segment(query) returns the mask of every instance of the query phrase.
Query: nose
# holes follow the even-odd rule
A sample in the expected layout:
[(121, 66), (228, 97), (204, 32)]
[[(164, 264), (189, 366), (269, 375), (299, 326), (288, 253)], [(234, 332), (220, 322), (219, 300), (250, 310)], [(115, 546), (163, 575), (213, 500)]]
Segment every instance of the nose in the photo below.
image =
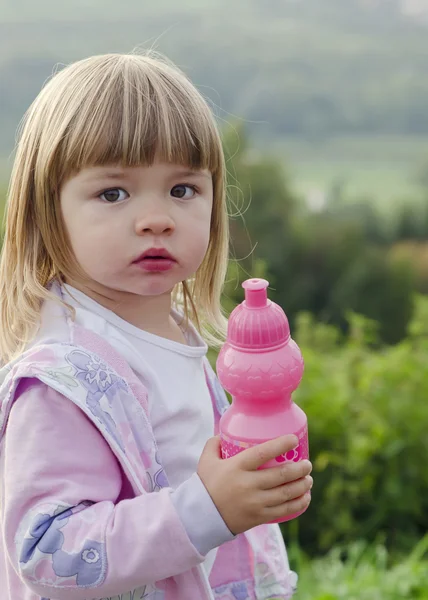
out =
[(138, 218), (136, 222), (136, 234), (141, 235), (150, 234), (155, 236), (164, 235), (170, 235), (175, 229), (175, 223), (171, 216), (164, 210), (160, 207), (151, 210)]

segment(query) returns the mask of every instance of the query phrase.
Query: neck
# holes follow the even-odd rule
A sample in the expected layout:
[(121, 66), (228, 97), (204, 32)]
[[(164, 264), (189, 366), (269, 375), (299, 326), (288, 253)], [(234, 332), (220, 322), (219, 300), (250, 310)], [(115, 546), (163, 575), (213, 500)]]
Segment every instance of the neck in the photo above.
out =
[(171, 315), (171, 292), (155, 296), (144, 296), (102, 287), (94, 283), (88, 284), (68, 278), (65, 282), (94, 300), (99, 304), (113, 312), (127, 322), (147, 332), (182, 343), (186, 343), (184, 334)]

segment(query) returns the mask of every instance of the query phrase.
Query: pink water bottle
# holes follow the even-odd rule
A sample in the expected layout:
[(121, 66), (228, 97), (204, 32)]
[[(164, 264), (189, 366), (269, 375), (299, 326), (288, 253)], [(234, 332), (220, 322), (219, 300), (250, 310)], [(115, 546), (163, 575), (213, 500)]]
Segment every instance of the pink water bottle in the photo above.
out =
[[(291, 395), (300, 383), (304, 368), (302, 356), (298, 346), (291, 338), (288, 320), (283, 310), (267, 298), (268, 281), (262, 279), (249, 279), (242, 284), (245, 290), (245, 300), (233, 310), (229, 318), (227, 339), (219, 354), (217, 362), (217, 374), (222, 385), (232, 396), (232, 403), (220, 420), (221, 449), (223, 458), (228, 458), (248, 448), (285, 434), (295, 434), (300, 442), (295, 449), (265, 464), (262, 468), (276, 466), (287, 461), (300, 461), (309, 457), (307, 419), (304, 411), (292, 401)], [(299, 516), (302, 512), (277, 520), (277, 522), (287, 521)]]

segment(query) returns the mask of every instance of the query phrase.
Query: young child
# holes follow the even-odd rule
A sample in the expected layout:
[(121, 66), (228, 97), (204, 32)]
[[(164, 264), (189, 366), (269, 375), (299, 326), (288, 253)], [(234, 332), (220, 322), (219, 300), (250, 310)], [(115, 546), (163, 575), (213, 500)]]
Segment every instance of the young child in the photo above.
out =
[(258, 466), (296, 446), (297, 440), (290, 435), (247, 450), (228, 460), (220, 460), (218, 422), (228, 403), (206, 359), (207, 343), (219, 343), (225, 328), (219, 301), (227, 264), (228, 242), (224, 157), (214, 119), (205, 101), (184, 75), (169, 62), (155, 55), (112, 55), (95, 56), (66, 67), (49, 81), (28, 111), (20, 137), (9, 190), (5, 234), (0, 269), (0, 359), (0, 459), (1, 485), (0, 520), (0, 587), (2, 600), (130, 600), (283, 599), (291, 597), (297, 577), (289, 569), (279, 526), (265, 524), (303, 509), (309, 502), (311, 464), (307, 461), (259, 471)]

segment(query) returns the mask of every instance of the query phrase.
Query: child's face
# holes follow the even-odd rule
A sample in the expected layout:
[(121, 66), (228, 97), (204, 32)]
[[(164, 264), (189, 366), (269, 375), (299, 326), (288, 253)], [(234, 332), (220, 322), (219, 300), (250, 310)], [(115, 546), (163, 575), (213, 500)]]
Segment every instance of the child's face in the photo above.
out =
[[(212, 176), (208, 171), (192, 171), (184, 166), (156, 162), (150, 167), (127, 167), (109, 166), (85, 168), (63, 185), (60, 196), (62, 213), (73, 251), (80, 265), (93, 281), (93, 290), (111, 297), (110, 291), (122, 292), (146, 296), (154, 296), (171, 292), (175, 284), (192, 276), (201, 264), (208, 247), (213, 196)], [(148, 251), (151, 257), (140, 258)]]

